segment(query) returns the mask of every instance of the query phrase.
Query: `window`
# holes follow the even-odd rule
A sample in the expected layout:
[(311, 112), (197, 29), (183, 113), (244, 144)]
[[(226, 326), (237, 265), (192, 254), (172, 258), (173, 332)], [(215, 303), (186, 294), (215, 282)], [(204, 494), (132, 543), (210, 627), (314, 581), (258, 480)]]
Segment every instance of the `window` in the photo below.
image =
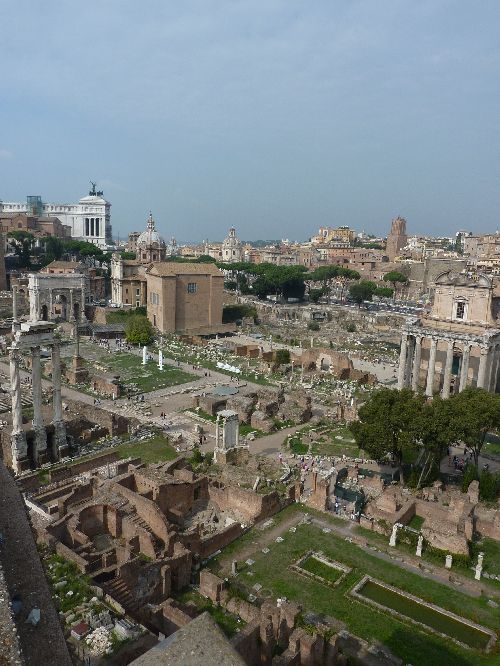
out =
[(150, 296), (150, 301), (152, 305), (159, 305), (159, 295), (156, 293), (152, 292)]
[(136, 290), (136, 296), (140, 296), (140, 290), (138, 287)]
[(458, 319), (463, 320), (467, 319), (467, 305), (465, 301), (457, 301), (455, 304), (455, 318)]
[(188, 283), (187, 288), (187, 292), (193, 294), (197, 292), (197, 283)]

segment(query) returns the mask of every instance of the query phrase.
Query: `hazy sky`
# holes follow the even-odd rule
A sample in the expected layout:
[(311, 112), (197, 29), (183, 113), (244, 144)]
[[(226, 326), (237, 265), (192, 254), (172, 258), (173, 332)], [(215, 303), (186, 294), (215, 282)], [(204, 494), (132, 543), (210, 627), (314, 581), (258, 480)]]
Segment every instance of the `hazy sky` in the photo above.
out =
[(232, 224), (241, 238), (309, 238), (320, 225), (346, 225), (385, 235), (392, 217), (401, 214), (407, 218), (410, 232), (449, 234), (460, 228), (482, 231), (500, 230), (500, 0), (377, 0), (367, 1), (345, 0), (79, 0), (0, 0), (0, 200), (23, 201), (27, 194), (40, 194), (48, 202), (73, 202), (88, 192), (90, 178), (97, 181), (112, 204), (113, 231), (123, 238), (131, 229), (142, 229), (151, 208), (162, 234), (182, 241), (223, 238)]

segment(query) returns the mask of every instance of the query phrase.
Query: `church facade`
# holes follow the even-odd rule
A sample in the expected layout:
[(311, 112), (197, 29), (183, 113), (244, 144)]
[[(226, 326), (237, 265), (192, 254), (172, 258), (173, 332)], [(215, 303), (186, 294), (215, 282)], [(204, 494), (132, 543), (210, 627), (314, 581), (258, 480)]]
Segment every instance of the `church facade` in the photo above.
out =
[(398, 388), (410, 387), (414, 390), (423, 390), (428, 397), (439, 393), (445, 398), (470, 386), (483, 388), (492, 393), (500, 392), (499, 372), (500, 368), (500, 282), (484, 274), (447, 271), (438, 276), (435, 282), (434, 299), (430, 312), (416, 319), (408, 321), (403, 327), (398, 376)]

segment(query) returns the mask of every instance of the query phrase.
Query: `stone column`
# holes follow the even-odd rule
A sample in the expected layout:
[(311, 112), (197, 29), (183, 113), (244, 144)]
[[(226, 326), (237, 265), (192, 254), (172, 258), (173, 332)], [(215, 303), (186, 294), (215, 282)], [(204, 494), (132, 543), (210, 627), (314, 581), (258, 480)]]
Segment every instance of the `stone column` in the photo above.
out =
[(81, 299), (80, 318), (80, 322), (83, 322), (82, 323), (86, 321), (85, 308), (85, 287), (82, 287), (81, 292)]
[(52, 370), (53, 392), (53, 417), (54, 435), (52, 456), (55, 460), (66, 455), (67, 443), (65, 425), (62, 414), (61, 377), (61, 371), (60, 350), (59, 343), (55, 342), (52, 347)]
[(465, 344), (463, 348), (462, 362), (461, 367), (459, 388), (459, 392), (462, 392), (466, 388), (468, 379), (468, 373), (470, 358), (471, 344)]
[(74, 300), (73, 289), (70, 289), (70, 298), (69, 313), (67, 313), (67, 320), (71, 322), (75, 321), (74, 314)]
[[(13, 313), (12, 332), (19, 330), (20, 326), (18, 319), (18, 307), (17, 309), (18, 301), (18, 293), (17, 286), (12, 286), (12, 299)], [(0, 242), (4, 242), (3, 241), (0, 240)]]
[(415, 337), (410, 337), (408, 341), (408, 350), (406, 366), (404, 385), (406, 388), (410, 387), (412, 374), (413, 360), (415, 348)]
[(495, 393), (498, 381), (498, 376), (500, 365), (500, 347), (496, 346), (494, 350), (490, 380), (490, 392)]
[(31, 349), (32, 357), (32, 384), (33, 406), (34, 415), (33, 418), (33, 427), (35, 435), (34, 460), (35, 464), (39, 463), (41, 457), (43, 458), (46, 453), (47, 445), (47, 440), (46, 433), (43, 422), (42, 409), (42, 384), (41, 373), (40, 350), (40, 346), (36, 346)]
[(413, 391), (417, 391), (420, 374), (421, 355), (422, 347), (422, 336), (416, 336), (415, 341), (415, 351), (413, 365), (413, 371), (411, 387)]
[(446, 357), (443, 383), (442, 396), (444, 399), (449, 398), (450, 394), (450, 388), (451, 376), (453, 360), (453, 355), (454, 341), (449, 339), (448, 344), (447, 353)]
[(17, 350), (12, 349), (9, 353), (12, 408), (12, 428), (11, 437), (12, 459), (14, 471), (18, 473), (23, 470), (22, 462), (27, 460), (27, 445), (26, 436), (22, 426), (22, 415), (21, 386), (19, 364), (19, 354)]
[(437, 341), (435, 338), (431, 338), (431, 344), (429, 358), (427, 376), (426, 388), (425, 392), (426, 396), (431, 397), (433, 396), (433, 391), (435, 371), (435, 364), (437, 348)]
[(489, 352), (488, 348), (480, 348), (480, 359), (478, 372), (477, 383), (477, 388), (485, 388), (486, 372), (487, 368), (487, 364), (489, 356)]
[(397, 387), (400, 391), (404, 386), (404, 382), (406, 366), (406, 361), (408, 342), (408, 335), (403, 332), (401, 340), (401, 348), (399, 361), (398, 376), (398, 383)]

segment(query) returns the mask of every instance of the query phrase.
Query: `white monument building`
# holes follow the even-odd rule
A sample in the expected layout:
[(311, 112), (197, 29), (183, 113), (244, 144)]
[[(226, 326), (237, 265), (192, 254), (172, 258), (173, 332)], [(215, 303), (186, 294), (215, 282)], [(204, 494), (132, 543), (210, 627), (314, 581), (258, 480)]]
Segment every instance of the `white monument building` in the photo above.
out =
[(0, 212), (13, 213), (25, 213), (36, 216), (55, 217), (59, 219), (61, 223), (71, 228), (71, 237), (76, 240), (80, 240), (95, 244), (104, 250), (113, 245), (110, 214), (111, 204), (103, 197), (103, 191), (96, 191), (96, 184), (92, 182), (92, 188), (87, 196), (82, 197), (78, 203), (70, 204), (44, 203), (40, 196), (28, 196), (26, 203), (0, 202)]

